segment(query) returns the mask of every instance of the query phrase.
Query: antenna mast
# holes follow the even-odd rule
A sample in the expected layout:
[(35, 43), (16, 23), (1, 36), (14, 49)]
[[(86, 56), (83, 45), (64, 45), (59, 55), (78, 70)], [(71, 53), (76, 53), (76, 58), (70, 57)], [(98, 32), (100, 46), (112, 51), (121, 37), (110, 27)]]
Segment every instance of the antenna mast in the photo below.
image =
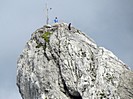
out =
[(48, 11), (47, 2), (46, 4), (46, 24), (49, 24), (49, 20)]

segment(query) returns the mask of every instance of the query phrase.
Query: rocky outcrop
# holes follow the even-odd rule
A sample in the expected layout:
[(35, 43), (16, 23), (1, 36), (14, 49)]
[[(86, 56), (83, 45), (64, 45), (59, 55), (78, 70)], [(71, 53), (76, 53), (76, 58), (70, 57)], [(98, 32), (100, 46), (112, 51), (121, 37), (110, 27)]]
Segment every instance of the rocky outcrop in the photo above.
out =
[(17, 85), (23, 99), (133, 99), (133, 72), (120, 60), (111, 52), (102, 47), (99, 47), (93, 40), (88, 37), (82, 32), (74, 27), (70, 30), (68, 30), (68, 24), (64, 23), (56, 24), (50, 26), (46, 25), (43, 27), (37, 30), (32, 34), (31, 38), (27, 43), (17, 63)]

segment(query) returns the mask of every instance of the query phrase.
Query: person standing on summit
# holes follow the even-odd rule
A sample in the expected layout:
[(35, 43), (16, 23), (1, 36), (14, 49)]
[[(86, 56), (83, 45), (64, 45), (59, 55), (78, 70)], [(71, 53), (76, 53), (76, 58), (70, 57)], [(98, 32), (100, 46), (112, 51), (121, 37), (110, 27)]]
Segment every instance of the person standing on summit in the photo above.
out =
[(71, 29), (71, 23), (69, 23), (68, 28), (70, 31)]
[(54, 22), (57, 23), (58, 21), (57, 17), (55, 17)]

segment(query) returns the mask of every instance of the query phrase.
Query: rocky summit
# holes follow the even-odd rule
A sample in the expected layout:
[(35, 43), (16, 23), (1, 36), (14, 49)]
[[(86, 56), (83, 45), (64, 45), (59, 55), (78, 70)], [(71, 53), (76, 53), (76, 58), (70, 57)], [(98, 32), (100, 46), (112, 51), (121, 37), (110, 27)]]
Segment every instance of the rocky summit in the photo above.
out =
[(23, 51), (18, 60), (17, 65), (17, 84), (20, 93), (23, 99), (133, 99), (133, 72), (129, 69), (127, 65), (125, 64), (119, 59), (110, 51), (102, 47), (100, 47), (90, 38), (86, 36), (86, 34), (75, 28), (71, 26), (71, 30), (68, 29), (68, 23), (57, 23), (52, 25), (46, 25), (41, 28), (36, 30), (32, 35), (30, 40), (27, 43)]

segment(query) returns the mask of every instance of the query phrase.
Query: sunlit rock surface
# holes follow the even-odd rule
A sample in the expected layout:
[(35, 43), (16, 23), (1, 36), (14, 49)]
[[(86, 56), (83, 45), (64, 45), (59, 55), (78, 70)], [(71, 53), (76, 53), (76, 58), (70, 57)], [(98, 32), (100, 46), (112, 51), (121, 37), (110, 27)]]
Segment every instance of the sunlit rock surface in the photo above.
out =
[(68, 30), (68, 24), (64, 23), (59, 23), (51, 26), (47, 25), (37, 30), (32, 34), (31, 39), (27, 43), (23, 51), (18, 60), (17, 65), (17, 84), (21, 95), (23, 99), (133, 99), (133, 72), (120, 60), (110, 51), (102, 47), (99, 47), (92, 39), (88, 37), (82, 32), (74, 27), (70, 30)]

